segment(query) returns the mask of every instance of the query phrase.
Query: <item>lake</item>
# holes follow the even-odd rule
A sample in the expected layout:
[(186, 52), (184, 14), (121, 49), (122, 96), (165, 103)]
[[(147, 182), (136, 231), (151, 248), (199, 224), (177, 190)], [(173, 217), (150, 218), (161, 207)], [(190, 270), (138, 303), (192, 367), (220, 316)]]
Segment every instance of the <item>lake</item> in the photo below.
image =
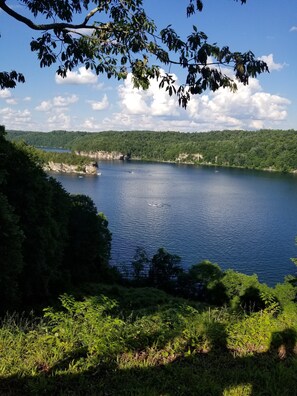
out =
[(205, 259), (218, 263), (222, 269), (231, 268), (247, 274), (256, 273), (261, 281), (271, 285), (282, 281), (284, 276), (295, 272), (295, 267), (289, 258), (297, 256), (295, 241), (297, 234), (297, 176), (258, 171), (171, 164), (115, 161), (101, 161), (99, 165), (101, 176), (83, 176), (64, 174), (53, 175), (63, 186), (69, 192), (89, 195), (94, 201), (99, 211), (107, 216), (113, 237), (112, 248), (112, 263), (121, 266), (129, 265), (138, 246), (144, 247), (151, 257), (160, 246), (166, 248), (170, 253), (179, 255), (182, 259), (182, 265), (186, 268)]

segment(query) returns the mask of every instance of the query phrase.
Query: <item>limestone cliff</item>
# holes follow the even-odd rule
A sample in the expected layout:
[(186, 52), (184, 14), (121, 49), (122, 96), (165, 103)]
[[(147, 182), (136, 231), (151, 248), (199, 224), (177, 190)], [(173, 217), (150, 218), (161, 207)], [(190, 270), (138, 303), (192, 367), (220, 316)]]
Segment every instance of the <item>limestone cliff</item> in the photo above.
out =
[(49, 161), (43, 168), (47, 171), (51, 171), (61, 173), (68, 173), (89, 174), (94, 174), (94, 175), (98, 173), (98, 167), (97, 162), (93, 162), (89, 164), (81, 165), (74, 165), (63, 163), (58, 163), (51, 161)]
[(78, 155), (83, 156), (87, 156), (91, 158), (93, 158), (97, 160), (121, 160), (126, 159), (127, 155), (120, 152), (116, 152), (114, 151), (110, 152), (102, 151), (92, 151), (88, 152), (82, 151), (76, 151), (75, 154)]

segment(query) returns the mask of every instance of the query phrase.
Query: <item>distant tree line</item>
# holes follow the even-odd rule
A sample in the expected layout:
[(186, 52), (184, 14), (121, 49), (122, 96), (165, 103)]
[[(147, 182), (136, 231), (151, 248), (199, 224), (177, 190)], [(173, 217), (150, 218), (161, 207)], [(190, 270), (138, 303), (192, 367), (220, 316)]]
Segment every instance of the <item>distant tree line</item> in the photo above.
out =
[(115, 151), (124, 153), (131, 152), (132, 158), (145, 160), (183, 162), (205, 165), (236, 167), (252, 169), (266, 169), (284, 172), (289, 172), (297, 170), (297, 130), (277, 130), (239, 131), (217, 131), (202, 133), (161, 132), (141, 131), (116, 132), (110, 131), (97, 133), (54, 131), (49, 133), (10, 131), (7, 136), (11, 140), (22, 140), (34, 146), (48, 146), (65, 148), (75, 151)]
[[(85, 282), (107, 280), (111, 273), (109, 262), (111, 243), (111, 234), (108, 229), (108, 223), (103, 214), (98, 214), (92, 199), (83, 195), (69, 195), (56, 180), (48, 176), (36, 162), (36, 152), (23, 144), (16, 145), (6, 140), (4, 126), (0, 131), (0, 290), (1, 312), (11, 309), (36, 306), (49, 303), (54, 297), (68, 289), (78, 286)], [(37, 156), (37, 162), (41, 160)]]

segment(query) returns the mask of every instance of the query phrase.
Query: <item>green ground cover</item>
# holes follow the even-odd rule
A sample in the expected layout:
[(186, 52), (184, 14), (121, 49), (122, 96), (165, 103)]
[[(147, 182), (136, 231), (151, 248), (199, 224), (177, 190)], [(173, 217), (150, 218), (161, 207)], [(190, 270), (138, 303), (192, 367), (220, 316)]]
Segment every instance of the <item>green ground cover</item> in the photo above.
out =
[(257, 312), (236, 311), (226, 307), (217, 307), (173, 297), (160, 290), (149, 288), (126, 288), (118, 286), (92, 285), (93, 295), (80, 299), (67, 295), (62, 295), (60, 308), (45, 308), (43, 318), (23, 317), (10, 315), (3, 319), (0, 330), (0, 394), (9, 395), (216, 395), (296, 395), (296, 373), (297, 365), (296, 352), (297, 314), (296, 305), (291, 303), (284, 307), (272, 304)]

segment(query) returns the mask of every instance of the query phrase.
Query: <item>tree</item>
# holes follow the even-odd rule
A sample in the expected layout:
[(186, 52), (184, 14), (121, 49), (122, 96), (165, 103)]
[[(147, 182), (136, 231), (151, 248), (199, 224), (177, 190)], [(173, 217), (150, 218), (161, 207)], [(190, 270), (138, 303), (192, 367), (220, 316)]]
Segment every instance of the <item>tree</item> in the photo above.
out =
[[(125, 79), (131, 71), (135, 87), (148, 89), (151, 77), (160, 79), (159, 87), (166, 89), (170, 95), (176, 94), (180, 105), (185, 108), (191, 95), (199, 94), (208, 89), (214, 91), (221, 87), (226, 87), (236, 91), (236, 82), (220, 70), (219, 66), (227, 66), (233, 68), (236, 80), (248, 85), (249, 78), (269, 70), (264, 61), (257, 60), (252, 52), (232, 52), (228, 46), (220, 47), (209, 43), (207, 35), (193, 26), (193, 31), (184, 41), (170, 25), (158, 31), (154, 21), (147, 15), (143, 6), (143, 0), (87, 0), (81, 1), (75, 0), (63, 1), (17, 0), (21, 8), (8, 6), (5, 0), (0, 0), (0, 9), (13, 18), (35, 31), (42, 32), (39, 37), (30, 41), (31, 50), (37, 53), (41, 68), (58, 63), (57, 73), (63, 77), (71, 70), (79, 65), (83, 65), (99, 74), (104, 74), (109, 78)], [(161, 75), (160, 66), (166, 67), (175, 63), (187, 72), (185, 80), (177, 89), (172, 75), (168, 73)], [(24, 82), (24, 76), (16, 71), (0, 73), (0, 88), (12, 88), (19, 82)], [(203, 0), (189, 0), (186, 10), (187, 17), (192, 16), (196, 11), (201, 12), (203, 8)], [(31, 19), (25, 15), (31, 12)], [(241, 5), (247, 0), (240, 0)], [(51, 20), (44, 24), (44, 20)]]
[[(67, 234), (70, 200), (68, 195), (57, 182), (49, 178), (41, 168), (35, 163), (34, 154), (24, 143), (14, 145), (7, 141), (1, 135), (0, 140), (0, 173), (2, 181), (0, 185), (0, 192), (7, 203), (3, 202), (5, 211), (0, 214), (7, 225), (6, 231), (6, 247), (10, 248), (14, 242), (15, 254), (22, 259), (22, 267), (17, 279), (23, 304), (32, 304), (45, 301), (56, 292), (57, 280), (60, 276), (65, 244)], [(1, 272), (0, 277), (3, 282), (3, 268), (15, 265), (11, 255), (1, 255)], [(20, 232), (23, 236), (22, 241)]]
[(140, 281), (142, 279), (147, 275), (146, 272), (147, 266), (149, 265), (150, 261), (146, 250), (142, 247), (137, 246), (135, 253), (131, 264), (133, 269), (133, 277), (136, 281)]
[(13, 144), (5, 140), (5, 130), (0, 125), (0, 302), (0, 314), (10, 309), (41, 306), (49, 303), (50, 299), (67, 290), (67, 287), (77, 286), (85, 282), (104, 280), (110, 276), (109, 260), (111, 244), (111, 235), (107, 227), (108, 223), (105, 217), (98, 213), (92, 200), (85, 196), (70, 196), (56, 180), (48, 176), (36, 162), (36, 152), (23, 143)]
[(163, 248), (159, 248), (157, 252), (153, 257), (150, 264), (149, 273), (149, 282), (154, 286), (166, 290), (170, 290), (172, 281), (183, 271), (180, 265), (181, 258), (177, 255), (171, 255), (167, 250)]
[(105, 217), (102, 213), (98, 213), (94, 203), (90, 197), (83, 195), (71, 195), (71, 207), (68, 232), (69, 238), (68, 246), (66, 250), (65, 258), (63, 267), (68, 271), (72, 284), (77, 285), (87, 282), (93, 282), (101, 280), (108, 276), (108, 265), (110, 256), (111, 242), (111, 234), (107, 228), (108, 223)]
[(216, 264), (212, 263), (207, 260), (205, 260), (200, 263), (193, 265), (187, 271), (182, 273), (178, 278), (178, 287), (181, 294), (187, 297), (221, 305), (226, 302), (225, 287), (221, 283), (221, 279), (223, 278), (224, 274), (220, 267)]
[(20, 289), (18, 283), (18, 278), (23, 268), (23, 259), (21, 251), (24, 238), (24, 236), (18, 224), (18, 217), (16, 216), (12, 207), (8, 202), (7, 198), (0, 192), (0, 252), (1, 262), (0, 269), (1, 273), (0, 280), (0, 299), (1, 303), (0, 308), (0, 313), (1, 313), (8, 308), (15, 308), (18, 304), (20, 297)]

